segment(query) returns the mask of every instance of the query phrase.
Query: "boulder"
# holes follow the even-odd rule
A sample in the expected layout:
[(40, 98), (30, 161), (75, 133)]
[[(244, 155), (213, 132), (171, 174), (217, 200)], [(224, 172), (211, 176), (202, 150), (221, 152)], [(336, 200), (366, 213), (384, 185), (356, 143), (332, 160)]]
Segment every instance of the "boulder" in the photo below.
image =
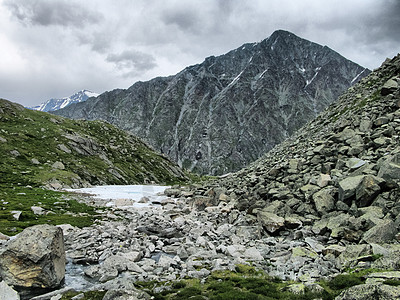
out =
[(393, 93), (397, 89), (399, 88), (399, 85), (395, 78), (392, 78), (385, 82), (385, 83), (382, 87), (381, 91), (381, 95), (385, 96), (391, 94), (389, 93)]
[(340, 181), (339, 182), (339, 201), (344, 201), (354, 196), (356, 192), (356, 190), (358, 186), (361, 182), (364, 179), (365, 175), (361, 175), (357, 176), (354, 176), (348, 177)]
[(38, 225), (27, 228), (14, 239), (9, 242), (5, 250), (0, 255), (0, 274), (4, 281), (11, 285), (22, 287), (55, 288), (60, 285), (64, 277), (66, 260), (64, 248), (63, 233), (61, 228), (45, 224), (46, 225)]
[(384, 179), (389, 182), (398, 181), (400, 180), (400, 153), (396, 153), (395, 155), (389, 157), (385, 160), (384, 160), (379, 169), (378, 176)]
[(362, 240), (368, 243), (384, 243), (392, 241), (395, 237), (397, 230), (395, 225), (393, 221), (389, 219), (385, 219), (370, 229), (366, 232), (364, 234)]
[(362, 285), (357, 285), (349, 288), (344, 291), (338, 296), (334, 300), (359, 300), (374, 299), (385, 300), (400, 299), (400, 287), (396, 286), (392, 286), (383, 284), (360, 284)]
[(317, 180), (317, 185), (322, 188), (327, 186), (331, 180), (331, 176), (328, 174), (320, 174)]
[(313, 200), (317, 211), (322, 215), (327, 213), (335, 208), (335, 200), (333, 196), (335, 192), (333, 188), (325, 188), (315, 193), (312, 197)]
[(105, 295), (104, 294), (103, 300), (130, 300), (143, 299), (147, 300), (148, 299), (152, 299), (152, 297), (148, 294), (146, 292), (135, 289), (131, 289), (127, 290), (108, 290)]
[(266, 231), (272, 234), (282, 229), (284, 226), (285, 219), (273, 213), (267, 212), (262, 210), (258, 212), (257, 217), (260, 224), (264, 227)]
[(52, 166), (53, 169), (57, 169), (64, 170), (65, 168), (64, 164), (62, 162), (58, 161), (56, 161)]
[(380, 193), (381, 189), (381, 185), (382, 187), (386, 181), (376, 176), (368, 175), (364, 177), (360, 183), (356, 188), (356, 202), (358, 207), (365, 207), (370, 205), (376, 196)]
[(348, 168), (351, 169), (357, 169), (366, 164), (367, 162), (361, 159), (357, 158), (350, 158), (346, 163)]
[(0, 300), (20, 300), (20, 298), (17, 292), (13, 289), (4, 281), (0, 282)]

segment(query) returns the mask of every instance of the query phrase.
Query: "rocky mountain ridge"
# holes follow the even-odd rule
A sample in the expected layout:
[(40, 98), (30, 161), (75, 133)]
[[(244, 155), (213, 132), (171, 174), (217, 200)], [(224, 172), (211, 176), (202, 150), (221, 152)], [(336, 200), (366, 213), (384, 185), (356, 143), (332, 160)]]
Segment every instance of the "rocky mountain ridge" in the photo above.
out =
[(70, 105), (74, 103), (78, 103), (86, 101), (87, 99), (91, 97), (96, 97), (100, 95), (97, 93), (92, 92), (88, 90), (82, 90), (70, 96), (62, 98), (53, 98), (46, 101), (39, 105), (27, 108), (31, 109), (46, 112), (48, 112), (61, 109)]
[(307, 121), (312, 119), (351, 85), (369, 73), (368, 70), (344, 58), (331, 49), (300, 38), (289, 32), (278, 30), (268, 38), (258, 43), (246, 44), (224, 55), (207, 57), (203, 63), (188, 67), (174, 76), (156, 78), (147, 82), (137, 82), (126, 90), (116, 90), (102, 94), (98, 97), (85, 102), (72, 105), (54, 113), (68, 117), (80, 119), (98, 119), (105, 120), (146, 140), (156, 149), (167, 155), (182, 167), (199, 173), (222, 174), (242, 168), (284, 140)]

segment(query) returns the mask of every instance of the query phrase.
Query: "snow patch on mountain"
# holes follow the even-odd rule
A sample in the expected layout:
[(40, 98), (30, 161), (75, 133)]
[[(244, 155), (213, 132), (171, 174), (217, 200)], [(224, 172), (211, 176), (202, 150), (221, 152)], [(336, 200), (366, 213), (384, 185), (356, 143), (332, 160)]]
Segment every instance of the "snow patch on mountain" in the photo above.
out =
[(53, 111), (66, 107), (73, 103), (77, 103), (86, 101), (88, 98), (92, 97), (96, 97), (100, 94), (92, 92), (88, 90), (82, 90), (78, 92), (69, 97), (59, 98), (60, 99), (54, 98), (48, 100), (37, 106), (30, 107), (26, 107), (33, 110), (43, 111), (46, 112)]

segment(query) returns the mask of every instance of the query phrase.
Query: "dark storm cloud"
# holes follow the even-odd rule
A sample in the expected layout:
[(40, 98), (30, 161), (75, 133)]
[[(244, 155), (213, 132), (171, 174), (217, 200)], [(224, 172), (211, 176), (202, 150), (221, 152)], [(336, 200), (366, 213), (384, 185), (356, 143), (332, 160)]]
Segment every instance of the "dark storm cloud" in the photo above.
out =
[(366, 24), (370, 24), (369, 30), (365, 30), (370, 42), (384, 40), (395, 40), (400, 41), (400, 0), (390, 0), (392, 1), (387, 1), (386, 5), (382, 5), (379, 10), (377, 14), (365, 20), (364, 20)]
[(131, 75), (136, 74), (140, 72), (151, 70), (157, 66), (154, 57), (149, 54), (134, 50), (126, 50), (118, 54), (109, 54), (106, 60), (115, 64), (117, 68), (126, 72), (125, 75)]
[(101, 19), (100, 15), (95, 14), (74, 2), (65, 0), (8, 0), (3, 3), (19, 21), (26, 25), (36, 25), (47, 26), (54, 25), (79, 27), (87, 23), (96, 23)]

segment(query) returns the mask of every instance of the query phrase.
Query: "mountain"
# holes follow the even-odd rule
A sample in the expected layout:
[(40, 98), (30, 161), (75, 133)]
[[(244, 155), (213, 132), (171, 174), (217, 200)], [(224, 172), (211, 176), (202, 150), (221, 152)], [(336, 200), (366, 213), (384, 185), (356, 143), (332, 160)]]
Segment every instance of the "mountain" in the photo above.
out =
[(105, 120), (144, 139), (156, 149), (167, 155), (181, 166), (198, 173), (221, 174), (240, 169), (255, 160), (281, 142), (314, 117), (350, 86), (368, 74), (370, 71), (348, 60), (329, 48), (306, 40), (286, 31), (278, 30), (268, 38), (258, 43), (245, 44), (237, 49), (217, 57), (207, 57), (203, 63), (188, 67), (174, 76), (156, 78), (146, 82), (137, 82), (126, 90), (120, 89), (104, 93), (83, 103), (74, 104), (54, 113), (71, 118), (98, 119)]
[(78, 92), (69, 97), (66, 97), (59, 99), (52, 98), (37, 106), (32, 107), (28, 107), (29, 109), (42, 111), (47, 112), (56, 110), (61, 109), (69, 105), (74, 103), (78, 103), (86, 101), (88, 98), (93, 97), (97, 97), (99, 94), (86, 90), (82, 90)]
[(22, 184), (36, 186), (46, 186), (54, 188), (69, 187), (81, 187), (91, 185), (148, 183), (168, 183), (186, 180), (186, 176), (177, 165), (164, 156), (156, 153), (142, 141), (128, 133), (113, 126), (99, 121), (75, 121), (43, 112), (26, 109), (19, 105), (0, 98), (0, 184)]
[[(398, 54), (346, 92), (315, 119), (304, 126), (288, 139), (274, 148), (261, 158), (242, 170), (196, 188), (175, 187), (165, 193), (179, 197), (202, 213), (195, 214), (203, 224), (214, 224), (217, 234), (203, 234), (202, 244), (207, 245), (212, 244), (236, 258), (245, 258), (249, 245), (253, 245), (263, 257), (251, 265), (265, 270), (268, 275), (291, 280), (298, 280), (308, 286), (322, 279), (326, 279), (343, 272), (365, 275), (377, 269), (398, 271), (400, 267), (400, 233), (400, 54)], [(385, 292), (377, 284), (378, 274), (358, 281), (357, 285), (364, 283), (363, 287), (351, 289), (345, 292), (353, 294), (334, 299), (361, 299), (353, 295), (363, 290), (367, 298), (384, 299), (378, 295)], [(339, 278), (344, 282), (334, 288), (344, 289), (355, 284), (343, 284), (349, 274)], [(395, 271), (391, 279), (400, 281), (400, 275)], [(204, 264), (216, 259), (211, 256)], [(190, 250), (188, 245), (181, 253)], [(398, 298), (398, 288), (396, 295), (388, 298)]]

